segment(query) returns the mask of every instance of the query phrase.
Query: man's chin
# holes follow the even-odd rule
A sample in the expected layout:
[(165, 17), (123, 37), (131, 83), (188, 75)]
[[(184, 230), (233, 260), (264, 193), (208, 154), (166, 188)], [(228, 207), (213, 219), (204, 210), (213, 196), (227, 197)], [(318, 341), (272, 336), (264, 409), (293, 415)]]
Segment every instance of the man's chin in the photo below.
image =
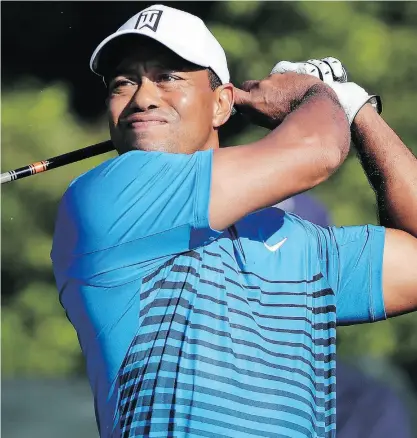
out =
[(134, 150), (149, 151), (155, 151), (168, 152), (170, 151), (169, 144), (166, 140), (166, 136), (162, 137), (154, 134), (150, 132), (141, 132), (139, 135), (137, 134), (133, 136), (131, 135), (125, 137), (124, 142), (123, 149), (125, 152)]

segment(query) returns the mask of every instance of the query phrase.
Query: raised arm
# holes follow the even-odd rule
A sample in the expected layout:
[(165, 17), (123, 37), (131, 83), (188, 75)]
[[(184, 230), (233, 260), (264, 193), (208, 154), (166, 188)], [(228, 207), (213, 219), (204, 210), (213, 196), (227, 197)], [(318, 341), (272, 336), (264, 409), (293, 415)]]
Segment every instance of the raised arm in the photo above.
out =
[(220, 230), (224, 229), (249, 213), (274, 204), (291, 196), (309, 189), (324, 181), (337, 169), (347, 156), (350, 142), (349, 124), (333, 90), (319, 80), (310, 76), (286, 73), (272, 75), (262, 81), (252, 81), (244, 85), (244, 90), (235, 89), (235, 103), (255, 124), (273, 129), (265, 138), (251, 144), (221, 149), (214, 152), (210, 206), (210, 223), (213, 228)]
[(388, 227), (386, 234), (383, 268), (383, 284), (384, 302), (387, 315), (392, 316), (417, 310), (417, 159), (388, 125), (374, 110), (370, 105), (365, 105), (357, 115), (352, 126), (353, 139), (363, 167), (376, 194), (380, 221), (381, 225)]
[(377, 96), (371, 96), (363, 89), (353, 82), (344, 83), (346, 74), (340, 61), (334, 58), (326, 58), (322, 60), (310, 60), (306, 63), (286, 63), (295, 71), (306, 66), (316, 66), (315, 74), (329, 84), (336, 93), (350, 123), (352, 130), (352, 137), (365, 172), (377, 198), (380, 225), (386, 227), (382, 266), (382, 291), (386, 316), (393, 316), (417, 310), (417, 159), (378, 113), (381, 108)]
[[(371, 96), (355, 83), (349, 82), (345, 83), (347, 76), (342, 64), (337, 59), (328, 57), (321, 60), (311, 60), (299, 63), (282, 62), (279, 71), (307, 72), (324, 81), (335, 91), (352, 128), (352, 137), (365, 172), (377, 198), (380, 225), (386, 227), (382, 266), (382, 290), (386, 316), (393, 316), (417, 310), (417, 159), (378, 113), (375, 109), (381, 110), (377, 96)], [(376, 264), (372, 269), (379, 269)]]

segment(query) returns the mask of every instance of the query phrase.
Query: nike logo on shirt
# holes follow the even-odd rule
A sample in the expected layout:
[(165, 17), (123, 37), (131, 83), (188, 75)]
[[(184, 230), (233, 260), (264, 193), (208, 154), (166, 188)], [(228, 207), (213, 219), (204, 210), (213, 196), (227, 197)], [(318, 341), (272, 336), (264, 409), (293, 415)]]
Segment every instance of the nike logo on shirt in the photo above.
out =
[(284, 238), (284, 239), (277, 243), (277, 244), (270, 246), (265, 242), (264, 243), (265, 246), (269, 251), (274, 252), (278, 250), (285, 242), (287, 239), (288, 238)]

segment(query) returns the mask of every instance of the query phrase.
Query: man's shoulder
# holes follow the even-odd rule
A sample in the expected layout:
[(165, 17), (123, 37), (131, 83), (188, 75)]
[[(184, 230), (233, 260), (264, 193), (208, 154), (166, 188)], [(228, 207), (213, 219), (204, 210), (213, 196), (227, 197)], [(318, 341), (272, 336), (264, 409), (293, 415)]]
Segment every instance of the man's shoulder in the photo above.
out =
[(287, 212), (275, 206), (260, 210), (249, 215), (240, 220), (236, 225), (238, 236), (242, 239), (248, 242), (257, 242), (282, 241), (284, 238), (296, 243), (298, 247), (303, 248), (304, 244), (309, 245), (313, 242), (317, 242), (317, 226), (293, 213)]
[(290, 230), (294, 232), (310, 232), (311, 227), (316, 227), (310, 222), (302, 218), (296, 214), (284, 210), (276, 206), (272, 206), (255, 212), (241, 219), (236, 225), (241, 230), (259, 229), (261, 228), (265, 230), (276, 231), (281, 229)]
[[(320, 248), (320, 240), (314, 230), (313, 225), (297, 216), (275, 207), (271, 207), (256, 212), (247, 216), (236, 224), (236, 233), (243, 256), (241, 263), (245, 271), (255, 272), (263, 278), (274, 280), (311, 280), (320, 270), (319, 260)], [(234, 241), (235, 236), (231, 232), (231, 237)], [(306, 265), (306, 259), (310, 261)]]
[(98, 190), (104, 190), (103, 183), (110, 191), (116, 185), (122, 187), (129, 185), (133, 181), (139, 178), (145, 181), (154, 177), (156, 173), (168, 172), (170, 167), (176, 166), (180, 169), (181, 165), (185, 166), (193, 157), (197, 157), (200, 152), (191, 155), (177, 154), (155, 151), (133, 150), (109, 159), (78, 176), (69, 184), (68, 189), (77, 189), (86, 187), (90, 188), (96, 184), (99, 184)]
[(68, 189), (81, 187), (92, 184), (96, 180), (97, 180), (99, 175), (113, 164), (118, 157), (113, 157), (101, 163), (79, 175), (72, 180), (68, 185)]

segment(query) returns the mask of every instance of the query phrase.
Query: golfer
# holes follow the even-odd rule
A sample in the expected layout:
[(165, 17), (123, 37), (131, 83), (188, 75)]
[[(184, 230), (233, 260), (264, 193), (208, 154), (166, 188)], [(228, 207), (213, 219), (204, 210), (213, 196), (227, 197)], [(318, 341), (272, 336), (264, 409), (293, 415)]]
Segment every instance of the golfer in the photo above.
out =
[[(94, 397), (100, 437), (335, 437), (336, 387), (335, 375), (336, 325), (373, 322), (417, 308), (417, 161), (372, 106), (379, 101), (354, 83), (338, 83), (344, 71), (335, 58), (298, 63), (281, 62), (265, 80), (246, 82), (240, 90), (231, 84), (224, 50), (199, 18), (168, 6), (155, 5), (136, 14), (98, 46), (91, 59), (91, 69), (103, 78), (108, 90), (107, 108), (111, 139), (120, 154), (73, 180), (60, 202), (51, 256), (61, 303), (78, 335)], [(383, 226), (320, 227), (282, 210), (269, 207), (326, 180), (343, 162), (349, 150), (351, 131), (366, 173), (376, 192)], [(262, 140), (245, 145), (219, 149), (218, 130), (229, 120), (234, 107), (258, 124), (271, 130)]]

